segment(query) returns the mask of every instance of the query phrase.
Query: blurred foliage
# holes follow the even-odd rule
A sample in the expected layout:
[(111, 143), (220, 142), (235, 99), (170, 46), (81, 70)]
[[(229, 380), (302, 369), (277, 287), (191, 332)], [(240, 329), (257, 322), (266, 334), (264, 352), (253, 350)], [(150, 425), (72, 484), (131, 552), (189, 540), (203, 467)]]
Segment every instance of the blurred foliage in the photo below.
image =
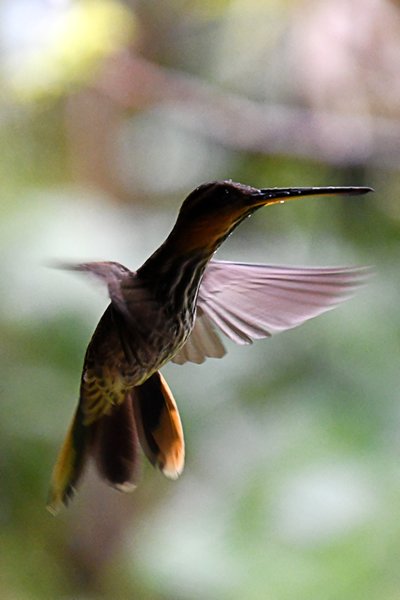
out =
[(6, 51), (3, 57), (3, 71), (9, 94), (16, 101), (44, 100), (50, 95), (57, 95), (70, 92), (74, 84), (82, 84), (93, 79), (97, 72), (97, 68), (105, 57), (126, 45), (131, 37), (134, 23), (133, 14), (120, 3), (112, 0), (79, 0), (79, 2), (34, 2), (25, 0), (15, 3), (7, 2), (4, 13), (6, 27), (3, 40), (6, 44)]
[[(2, 190), (0, 230), (2, 298), (0, 305), (0, 566), (3, 599), (30, 600), (46, 598), (176, 600), (214, 599), (279, 600), (394, 600), (400, 596), (398, 561), (400, 550), (400, 413), (398, 404), (400, 323), (398, 274), (400, 221), (399, 120), (397, 61), (400, 20), (398, 3), (381, 0), (269, 2), (220, 1), (3, 0), (0, 5), (1, 38), (0, 167)], [(167, 235), (183, 197), (200, 182), (227, 177), (257, 186), (367, 184), (377, 191), (366, 198), (318, 199), (268, 208), (242, 225), (220, 250), (220, 258), (285, 264), (369, 264), (376, 269), (370, 284), (345, 306), (282, 336), (243, 348), (227, 343), (228, 357), (202, 365), (168, 366), (163, 370), (181, 407), (187, 442), (187, 466), (179, 482), (169, 482), (145, 464), (141, 487), (132, 495), (117, 494), (89, 473), (71, 507), (55, 520), (43, 510), (51, 468), (77, 399), (80, 370), (87, 342), (107, 301), (105, 293), (80, 278), (49, 268), (56, 260), (115, 259), (135, 269)]]

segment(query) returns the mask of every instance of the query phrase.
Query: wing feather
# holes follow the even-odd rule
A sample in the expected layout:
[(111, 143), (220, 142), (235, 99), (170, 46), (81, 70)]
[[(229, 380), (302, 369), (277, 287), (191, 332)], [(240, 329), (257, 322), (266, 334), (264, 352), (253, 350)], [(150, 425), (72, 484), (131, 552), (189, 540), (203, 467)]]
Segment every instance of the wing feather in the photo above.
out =
[[(338, 267), (322, 268), (269, 266), (262, 264), (240, 263), (221, 261), (211, 261), (206, 270), (200, 287), (198, 299), (198, 314), (194, 329), (186, 344), (179, 353), (177, 362), (181, 363), (187, 360), (200, 363), (208, 356), (213, 356), (200, 342), (200, 330), (197, 321), (208, 317), (210, 325), (214, 324), (225, 335), (237, 344), (250, 344), (253, 340), (267, 337), (298, 326), (304, 322), (334, 308), (339, 304), (351, 298), (355, 292), (365, 281), (370, 272), (368, 268)], [(196, 355), (190, 350), (194, 348), (198, 351)]]
[(193, 331), (189, 338), (181, 350), (176, 354), (172, 360), (179, 365), (185, 362), (190, 361), (198, 364), (204, 362), (206, 357), (221, 358), (226, 352), (226, 351), (218, 335), (215, 330), (209, 317), (199, 307)]

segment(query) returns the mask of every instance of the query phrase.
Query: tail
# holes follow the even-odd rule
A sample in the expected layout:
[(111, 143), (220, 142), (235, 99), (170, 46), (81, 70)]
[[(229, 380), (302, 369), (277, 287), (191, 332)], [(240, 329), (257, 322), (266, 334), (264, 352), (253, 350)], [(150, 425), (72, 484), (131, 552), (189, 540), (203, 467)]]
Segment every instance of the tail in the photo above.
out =
[(159, 468), (168, 478), (175, 479), (182, 473), (184, 466), (184, 441), (182, 425), (176, 403), (173, 397), (172, 393), (160, 372), (156, 372), (141, 385), (134, 388), (131, 392), (131, 396), (137, 427), (140, 442), (144, 452), (151, 463)]
[(118, 490), (126, 492), (131, 491), (136, 487), (139, 471), (138, 437), (132, 405), (127, 398), (122, 404), (114, 406), (113, 411), (108, 415), (103, 416), (98, 422), (94, 423), (95, 429), (91, 451), (96, 463), (97, 468), (101, 477)]
[(151, 463), (159, 468), (169, 478), (176, 479), (184, 469), (184, 440), (182, 426), (176, 403), (166, 382), (160, 373), (156, 372), (140, 386), (134, 388), (130, 391), (122, 404), (114, 406), (110, 414), (106, 414), (89, 425), (85, 424), (84, 415), (79, 405), (70, 427), (53, 471), (47, 508), (53, 514), (57, 514), (62, 505), (66, 505), (73, 496), (89, 457), (93, 457), (100, 475), (112, 486), (121, 491), (130, 491), (135, 488), (138, 475), (138, 440)]
[(84, 465), (86, 461), (87, 433), (87, 428), (83, 423), (83, 416), (79, 405), (74, 417), (57, 459), (52, 475), (51, 484), (48, 500), (47, 507), (50, 512), (55, 515), (59, 510), (62, 504), (67, 505), (74, 494), (75, 488), (82, 473)]
[(129, 491), (134, 488), (138, 473), (138, 439), (136, 430), (132, 405), (128, 400), (120, 405), (116, 405), (111, 413), (88, 425), (84, 425), (84, 416), (79, 406), (70, 427), (53, 471), (47, 508), (53, 514), (57, 514), (62, 505), (67, 505), (73, 496), (89, 457), (93, 457), (100, 475), (112, 486), (122, 491)]

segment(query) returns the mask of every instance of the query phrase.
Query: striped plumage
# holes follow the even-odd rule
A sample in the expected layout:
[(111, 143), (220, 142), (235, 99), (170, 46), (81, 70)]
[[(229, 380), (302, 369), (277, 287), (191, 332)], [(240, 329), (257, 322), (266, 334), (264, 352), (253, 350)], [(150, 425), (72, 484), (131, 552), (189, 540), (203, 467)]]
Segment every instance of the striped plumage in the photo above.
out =
[(115, 262), (87, 263), (68, 268), (90, 272), (107, 285), (111, 302), (100, 320), (86, 352), (81, 382), (79, 405), (54, 469), (48, 507), (53, 513), (71, 497), (90, 456), (94, 458), (100, 475), (116, 488), (125, 491), (134, 488), (138, 475), (138, 449), (140, 445), (150, 461), (172, 479), (178, 477), (184, 467), (184, 442), (181, 422), (174, 398), (159, 370), (169, 360), (182, 364), (187, 361), (201, 363), (207, 357), (222, 357), (226, 351), (214, 327), (237, 343), (244, 344), (296, 326), (348, 299), (366, 275), (364, 269), (340, 268), (294, 268), (226, 262), (211, 260), (216, 249), (241, 221), (262, 206), (297, 197), (320, 194), (360, 194), (368, 192), (370, 188), (339, 188), (257, 189), (227, 181), (202, 185), (192, 192), (182, 205), (176, 224), (167, 239), (135, 273)]

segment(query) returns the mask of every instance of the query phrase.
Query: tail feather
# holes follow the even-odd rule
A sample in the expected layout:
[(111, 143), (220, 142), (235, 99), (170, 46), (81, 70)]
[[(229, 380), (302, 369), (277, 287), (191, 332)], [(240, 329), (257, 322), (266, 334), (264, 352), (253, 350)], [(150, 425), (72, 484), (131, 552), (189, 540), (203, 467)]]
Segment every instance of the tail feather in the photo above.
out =
[(87, 446), (88, 440), (87, 431), (87, 427), (83, 425), (83, 417), (79, 405), (78, 407), (59, 454), (52, 475), (51, 484), (47, 506), (48, 510), (53, 514), (57, 514), (62, 504), (67, 505), (74, 494), (76, 486), (82, 474), (87, 458)]
[(184, 441), (182, 425), (176, 403), (169, 387), (160, 372), (156, 372), (140, 386), (135, 387), (131, 392), (132, 405), (133, 405), (140, 442), (147, 457), (153, 465), (157, 466), (168, 478), (175, 479), (182, 473), (184, 466)]
[(127, 400), (120, 405), (116, 405), (111, 413), (98, 421), (94, 437), (92, 452), (100, 475), (112, 486), (122, 491), (132, 491), (136, 486), (139, 468), (138, 440), (132, 404)]
[(64, 503), (66, 506), (73, 495), (81, 477), (89, 456), (93, 457), (100, 475), (112, 486), (122, 491), (130, 491), (135, 488), (139, 469), (138, 447), (140, 443), (148, 459), (169, 478), (176, 479), (184, 469), (184, 440), (182, 426), (176, 403), (166, 382), (160, 373), (156, 372), (140, 386), (133, 388), (124, 402), (113, 407), (112, 411), (89, 425), (85, 424), (83, 413), (79, 405), (73, 419), (53, 470), (52, 478), (47, 507), (51, 513), (56, 514)]
[(100, 475), (112, 486), (122, 491), (130, 491), (134, 489), (138, 474), (138, 437), (135, 424), (133, 408), (131, 402), (126, 401), (119, 405), (115, 406), (111, 413), (89, 425), (84, 425), (84, 418), (79, 406), (70, 426), (53, 471), (47, 506), (48, 510), (54, 515), (58, 513), (62, 505), (67, 505), (73, 496), (89, 456), (93, 456)]

